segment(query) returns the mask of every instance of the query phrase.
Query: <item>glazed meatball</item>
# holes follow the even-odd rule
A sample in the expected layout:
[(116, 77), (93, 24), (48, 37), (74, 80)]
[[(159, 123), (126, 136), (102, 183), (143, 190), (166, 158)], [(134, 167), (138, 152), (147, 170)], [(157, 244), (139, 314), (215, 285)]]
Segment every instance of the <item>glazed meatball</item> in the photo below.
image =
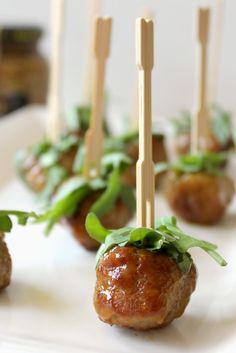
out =
[[(191, 142), (190, 139), (190, 135), (189, 133), (185, 133), (176, 137), (175, 144), (175, 148), (177, 155), (181, 155), (186, 154), (190, 152), (190, 146)], [(221, 144), (212, 134), (209, 139), (208, 151), (211, 152), (217, 153), (218, 152), (223, 152), (228, 151), (233, 148), (234, 144), (232, 139), (231, 139), (224, 144)]]
[(165, 254), (159, 254), (133, 247), (121, 247), (117, 246), (113, 248), (101, 258), (96, 271), (97, 279), (94, 296), (94, 305), (100, 319), (107, 323), (140, 330), (144, 330), (166, 326), (176, 318), (182, 315), (190, 299), (191, 294), (195, 290), (197, 274), (194, 263), (188, 273), (183, 273), (178, 267), (175, 261)]
[[(33, 191), (37, 193), (42, 191), (45, 187), (47, 183), (47, 170), (42, 167), (37, 157), (31, 154), (29, 154), (23, 163), (22, 168), (26, 183), (30, 188)], [(58, 162), (58, 164), (65, 168), (69, 175), (71, 175), (73, 171), (73, 167), (74, 159), (78, 148), (73, 147), (72, 149), (62, 154)]]
[[(123, 175), (123, 182), (127, 185), (134, 187), (136, 186), (136, 163), (138, 159), (139, 155), (139, 147), (137, 142), (133, 143), (130, 143), (127, 147), (127, 153), (131, 158), (133, 161), (132, 165), (131, 165)], [(167, 154), (165, 146), (164, 136), (162, 135), (153, 135), (152, 140), (153, 159), (154, 163), (163, 162), (163, 161), (167, 161)], [(160, 173), (160, 174), (156, 176), (156, 185), (160, 185), (158, 184), (162, 181), (163, 173)]]
[(10, 283), (12, 268), (12, 264), (10, 254), (9, 254), (7, 246), (3, 238), (3, 235), (0, 231), (0, 289), (3, 289), (7, 287)]
[[(78, 210), (71, 218), (65, 218), (61, 221), (70, 229), (70, 231), (73, 235), (79, 242), (84, 247), (89, 250), (97, 250), (100, 244), (89, 236), (85, 228), (85, 220), (90, 209), (96, 200), (102, 193), (97, 192), (93, 192), (79, 205)], [(118, 229), (124, 227), (129, 221), (132, 217), (132, 213), (126, 205), (121, 199), (118, 199), (115, 204), (113, 208), (107, 213), (101, 217), (101, 221), (104, 226), (109, 229)]]
[(188, 174), (181, 174), (172, 171), (167, 174), (165, 189), (167, 199), (171, 207), (178, 216), (188, 221), (200, 224), (213, 224), (220, 220), (224, 213), (227, 206), (230, 202), (234, 193), (234, 183), (229, 177), (221, 175), (219, 176), (215, 176), (204, 173)]

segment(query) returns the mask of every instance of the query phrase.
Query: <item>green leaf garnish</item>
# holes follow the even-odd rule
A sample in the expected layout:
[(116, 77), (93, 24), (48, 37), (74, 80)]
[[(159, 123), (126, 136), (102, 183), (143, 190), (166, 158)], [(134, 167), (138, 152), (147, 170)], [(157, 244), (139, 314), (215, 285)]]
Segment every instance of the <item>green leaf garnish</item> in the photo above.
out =
[(93, 234), (93, 238), (98, 242), (101, 243), (105, 242), (106, 236), (112, 232), (108, 230), (103, 227), (97, 217), (94, 213), (89, 213), (88, 216), (89, 221), (88, 222), (88, 232)]
[(47, 183), (45, 187), (42, 192), (40, 192), (37, 196), (38, 200), (43, 203), (46, 204), (49, 202), (51, 197), (55, 191), (58, 186), (61, 185), (68, 175), (67, 171), (62, 167), (58, 165), (53, 165), (47, 172)]
[[(120, 173), (119, 169), (114, 169), (107, 180), (99, 178), (88, 180), (80, 176), (76, 176), (69, 179), (63, 184), (59, 188), (55, 195), (51, 206), (45, 213), (38, 218), (37, 222), (47, 222), (46, 234), (49, 234), (54, 225), (63, 217), (71, 217), (80, 206), (80, 204), (84, 199), (88, 195), (95, 191), (100, 191), (101, 195), (95, 201), (91, 206), (91, 210), (98, 216), (101, 217), (109, 211), (120, 196), (122, 187)], [(128, 202), (135, 202), (133, 194), (132, 193), (133, 201)], [(131, 190), (129, 194), (131, 198)]]
[(176, 161), (171, 164), (163, 162), (156, 164), (155, 169), (156, 174), (165, 171), (169, 170), (173, 170), (182, 173), (192, 173), (205, 172), (209, 174), (216, 175), (221, 174), (222, 165), (227, 159), (227, 153), (199, 152), (194, 154), (188, 154), (180, 156)]
[[(78, 132), (82, 132), (82, 136), (87, 130), (89, 128), (90, 118), (92, 111), (91, 105), (81, 105), (73, 108), (66, 116), (67, 124), (69, 131)], [(103, 118), (104, 124), (104, 131), (108, 136), (109, 134), (109, 130), (105, 118)]]
[(28, 220), (31, 218), (35, 220), (36, 220), (40, 217), (34, 212), (29, 212), (13, 210), (0, 210), (0, 231), (5, 232), (10, 232), (12, 229), (13, 224), (11, 220), (10, 216), (14, 216), (17, 218), (18, 224), (23, 225), (23, 226), (27, 224)]
[[(226, 111), (216, 104), (212, 104), (210, 108), (211, 122), (211, 129), (213, 134), (216, 139), (221, 145), (225, 145), (231, 141), (234, 142), (233, 130), (232, 125), (232, 117), (230, 112)], [(175, 135), (178, 136), (182, 134), (187, 134), (190, 132), (191, 124), (192, 117), (190, 112), (185, 110), (180, 113), (179, 117), (171, 119), (174, 129)]]
[(212, 106), (212, 112), (213, 116), (212, 123), (212, 131), (217, 140), (223, 145), (226, 145), (232, 138), (232, 131), (233, 129), (231, 120), (232, 120), (231, 114), (228, 112), (224, 110), (214, 103)]
[(116, 230), (108, 230), (103, 227), (95, 214), (89, 213), (85, 222), (86, 229), (90, 236), (102, 244), (97, 255), (97, 261), (99, 261), (100, 257), (115, 246), (132, 246), (154, 252), (161, 253), (165, 253), (172, 257), (177, 263), (182, 272), (188, 272), (190, 269), (192, 264), (192, 260), (188, 250), (194, 247), (198, 247), (206, 252), (217, 262), (222, 266), (227, 266), (226, 262), (216, 250), (217, 246), (214, 244), (194, 238), (186, 234), (177, 226), (177, 222), (175, 217), (165, 217), (158, 219), (154, 229), (150, 228), (135, 228), (127, 227)]

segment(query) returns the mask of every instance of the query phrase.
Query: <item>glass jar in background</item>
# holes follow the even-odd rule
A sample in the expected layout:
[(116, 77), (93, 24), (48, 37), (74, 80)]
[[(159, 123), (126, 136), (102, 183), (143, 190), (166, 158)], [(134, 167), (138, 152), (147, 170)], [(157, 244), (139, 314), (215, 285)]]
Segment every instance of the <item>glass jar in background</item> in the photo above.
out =
[(15, 26), (6, 26), (0, 28), (0, 117), (23, 106), (29, 104), (43, 104), (46, 102), (48, 79), (48, 67), (47, 62), (38, 50), (38, 42), (42, 35), (42, 30), (37, 27)]

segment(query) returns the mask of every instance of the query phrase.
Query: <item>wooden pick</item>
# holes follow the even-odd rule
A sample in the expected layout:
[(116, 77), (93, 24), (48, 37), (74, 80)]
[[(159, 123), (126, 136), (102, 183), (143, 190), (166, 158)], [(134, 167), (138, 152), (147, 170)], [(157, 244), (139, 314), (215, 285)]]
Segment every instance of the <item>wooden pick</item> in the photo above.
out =
[(136, 20), (136, 59), (139, 72), (139, 158), (136, 167), (136, 181), (137, 211), (137, 227), (154, 227), (154, 217), (155, 211), (154, 207), (155, 185), (154, 166), (152, 156), (152, 121), (151, 86), (151, 74), (153, 67), (154, 56), (153, 49), (153, 21), (140, 18)]
[(210, 73), (211, 71), (210, 80), (210, 85), (209, 100), (211, 103), (216, 101), (217, 92), (219, 77), (220, 56), (221, 44), (222, 36), (223, 24), (223, 20), (225, 9), (225, 1), (223, 0), (216, 0), (216, 11), (214, 29), (212, 33), (212, 53), (210, 63)]
[[(130, 127), (132, 130), (138, 130), (138, 107), (139, 107), (138, 100), (139, 91), (138, 89), (138, 85), (136, 81), (136, 76), (135, 78), (135, 86), (132, 98), (131, 112), (131, 116)], [(155, 17), (155, 12), (148, 8), (145, 8), (143, 11), (142, 18), (145, 18), (146, 20), (150, 20), (154, 21)]]
[[(111, 29), (112, 22), (111, 18), (106, 18), (98, 17), (95, 22), (94, 50), (95, 60), (95, 66), (94, 79), (92, 93), (92, 110), (90, 126), (85, 136), (85, 147), (86, 151), (84, 169), (84, 176), (87, 178), (100, 176), (100, 163), (102, 155), (103, 143), (103, 121), (104, 89), (105, 71), (106, 61), (109, 56), (110, 47)], [(95, 175), (91, 174), (95, 168)]]
[(51, 30), (52, 40), (51, 38), (52, 45), (50, 61), (50, 74), (49, 81), (48, 104), (47, 134), (48, 134), (50, 140), (54, 143), (58, 141), (62, 128), (62, 122), (61, 118), (62, 110), (61, 106), (62, 98), (62, 84), (61, 80), (62, 64), (62, 56), (63, 38), (64, 24), (65, 0), (51, 0)]
[(88, 22), (89, 26), (89, 44), (86, 57), (86, 64), (84, 77), (83, 86), (83, 105), (87, 105), (91, 104), (92, 79), (94, 71), (94, 59), (93, 55), (94, 33), (94, 18), (98, 17), (99, 10), (101, 6), (101, 0), (91, 0), (88, 2), (89, 6)]
[(192, 152), (196, 152), (200, 150), (206, 150), (207, 148), (209, 136), (209, 118), (208, 113), (207, 88), (207, 46), (209, 26), (209, 16), (210, 12), (208, 8), (198, 8), (197, 11), (197, 42), (198, 46), (197, 57), (197, 72), (196, 81), (197, 85), (195, 106), (192, 127), (192, 139), (191, 148)]

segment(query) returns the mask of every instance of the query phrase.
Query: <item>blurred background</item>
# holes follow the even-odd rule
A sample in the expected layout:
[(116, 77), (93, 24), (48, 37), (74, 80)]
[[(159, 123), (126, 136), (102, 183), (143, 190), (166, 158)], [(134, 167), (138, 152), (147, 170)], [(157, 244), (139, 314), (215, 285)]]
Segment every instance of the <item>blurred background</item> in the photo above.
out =
[[(156, 64), (153, 74), (153, 107), (155, 115), (162, 115), (173, 116), (182, 108), (192, 109), (194, 81), (194, 60), (195, 46), (193, 33), (194, 9), (197, 4), (212, 5), (211, 25), (213, 30), (215, 23), (215, 5), (217, 0), (201, 1), (188, 0), (100, 0), (100, 13), (114, 17), (113, 36), (111, 54), (108, 66), (108, 73), (106, 81), (111, 103), (127, 115), (131, 111), (137, 83), (137, 71), (135, 63), (135, 18), (141, 15), (147, 10), (153, 11), (156, 24)], [(89, 28), (88, 19), (89, 1), (81, 0), (67, 0), (63, 79), (64, 104), (65, 110), (81, 101), (83, 92), (84, 73), (88, 52)], [(218, 84), (215, 100), (225, 108), (234, 112), (236, 108), (235, 98), (236, 86), (236, 48), (234, 44), (234, 36), (236, 32), (235, 14), (236, 10), (236, 0), (224, 0), (225, 10), (223, 14), (223, 25)], [(40, 50), (47, 59), (50, 51), (49, 10), (50, 1), (46, 0), (0, 0), (0, 25), (11, 24), (21, 24), (36, 25), (42, 27), (44, 33), (40, 42)], [(210, 35), (210, 54), (212, 51), (212, 43)]]

